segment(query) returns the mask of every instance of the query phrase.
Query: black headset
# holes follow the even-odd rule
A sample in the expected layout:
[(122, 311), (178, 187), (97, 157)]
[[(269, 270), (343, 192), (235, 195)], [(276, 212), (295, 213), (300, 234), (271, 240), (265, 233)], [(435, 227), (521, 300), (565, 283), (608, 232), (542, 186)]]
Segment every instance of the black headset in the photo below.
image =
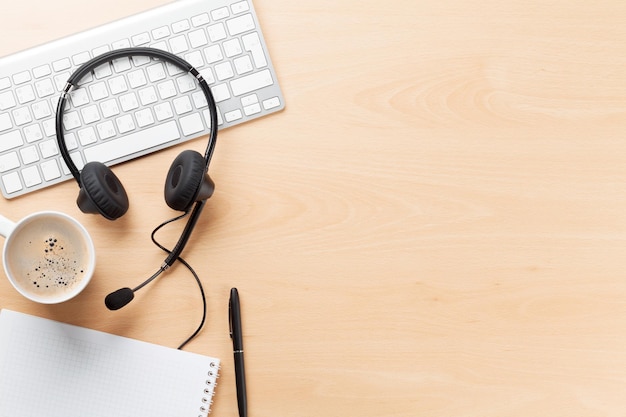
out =
[(56, 114), (56, 136), (60, 152), (68, 168), (80, 187), (77, 203), (81, 211), (85, 213), (100, 214), (107, 219), (114, 220), (125, 214), (129, 207), (128, 196), (118, 177), (103, 162), (91, 161), (85, 164), (81, 172), (76, 166), (69, 154), (65, 141), (63, 125), (63, 114), (69, 93), (85, 75), (99, 66), (120, 58), (135, 56), (143, 56), (164, 61), (182, 69), (196, 78), (206, 98), (210, 115), (210, 130), (209, 139), (204, 156), (195, 151), (185, 150), (178, 155), (171, 165), (167, 174), (164, 190), (165, 201), (170, 208), (179, 211), (192, 212), (179, 240), (158, 271), (146, 281), (133, 289), (123, 288), (110, 294), (105, 301), (108, 308), (114, 310), (121, 308), (133, 299), (135, 291), (143, 287), (172, 265), (180, 255), (198, 219), (206, 200), (213, 194), (215, 186), (208, 174), (209, 165), (216, 144), (218, 119), (215, 100), (207, 83), (197, 69), (183, 59), (169, 52), (152, 48), (140, 47), (119, 49), (102, 54), (88, 61), (78, 68), (68, 79), (59, 99)]

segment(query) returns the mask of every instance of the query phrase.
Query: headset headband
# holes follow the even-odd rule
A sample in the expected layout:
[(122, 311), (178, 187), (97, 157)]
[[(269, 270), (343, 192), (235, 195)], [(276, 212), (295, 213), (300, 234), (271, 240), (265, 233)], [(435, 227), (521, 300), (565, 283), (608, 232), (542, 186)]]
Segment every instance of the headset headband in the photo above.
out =
[(85, 75), (99, 66), (116, 59), (134, 56), (144, 56), (164, 61), (176, 66), (191, 74), (197, 80), (206, 98), (210, 115), (210, 131), (208, 144), (204, 155), (205, 165), (205, 172), (208, 171), (209, 164), (215, 147), (217, 135), (217, 110), (215, 100), (207, 83), (197, 69), (183, 59), (169, 52), (158, 49), (145, 47), (126, 48), (110, 51), (91, 59), (78, 68), (68, 79), (59, 99), (56, 114), (56, 136), (60, 152), (67, 166), (79, 185), (81, 185), (80, 172), (70, 156), (65, 142), (64, 131), (62, 122), (64, 109), (69, 93)]

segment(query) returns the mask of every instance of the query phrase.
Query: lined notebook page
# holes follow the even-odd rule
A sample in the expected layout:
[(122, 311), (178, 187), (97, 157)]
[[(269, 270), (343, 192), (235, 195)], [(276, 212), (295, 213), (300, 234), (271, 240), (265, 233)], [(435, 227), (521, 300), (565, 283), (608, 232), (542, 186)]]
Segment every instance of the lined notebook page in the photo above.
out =
[(219, 359), (182, 351), (3, 309), (0, 313), (0, 417), (31, 417), (37, 415), (52, 417), (134, 417), (138, 416), (155, 417), (192, 417), (205, 416), (209, 413), (219, 368)]

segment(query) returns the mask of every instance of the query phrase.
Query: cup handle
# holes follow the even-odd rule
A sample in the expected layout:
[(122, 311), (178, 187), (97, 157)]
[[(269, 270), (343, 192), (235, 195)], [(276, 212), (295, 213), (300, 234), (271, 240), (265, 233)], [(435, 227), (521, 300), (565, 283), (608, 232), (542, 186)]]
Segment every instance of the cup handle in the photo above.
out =
[(0, 216), (0, 235), (6, 238), (14, 229), (16, 225), (16, 223), (1, 215)]

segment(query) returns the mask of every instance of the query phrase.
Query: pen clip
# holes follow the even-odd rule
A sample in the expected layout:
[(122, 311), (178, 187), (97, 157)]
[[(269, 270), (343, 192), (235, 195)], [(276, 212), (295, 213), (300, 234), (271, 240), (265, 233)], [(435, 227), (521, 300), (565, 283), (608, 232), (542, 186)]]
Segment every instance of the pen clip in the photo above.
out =
[(233, 338), (232, 319), (232, 299), (229, 299), (229, 312), (228, 316), (229, 320), (229, 332), (231, 340)]

